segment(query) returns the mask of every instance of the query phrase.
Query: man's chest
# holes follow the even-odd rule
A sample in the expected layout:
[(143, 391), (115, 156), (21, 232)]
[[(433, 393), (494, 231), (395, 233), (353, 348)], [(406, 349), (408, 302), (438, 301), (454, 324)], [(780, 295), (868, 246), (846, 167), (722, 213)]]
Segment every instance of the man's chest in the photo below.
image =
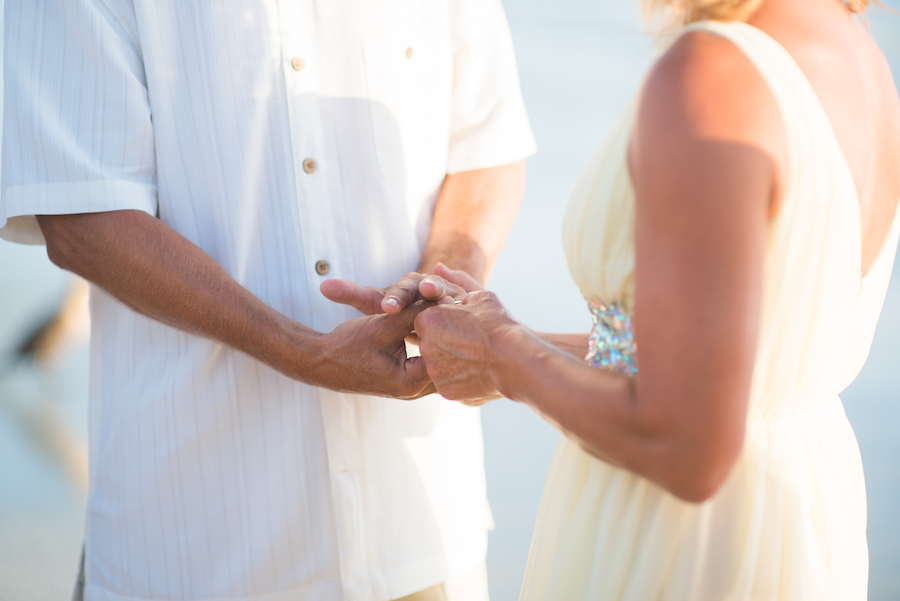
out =
[(221, 89), (257, 85), (256, 94), (271, 93), (271, 78), (285, 74), (288, 92), (313, 91), (327, 96), (350, 97), (365, 96), (370, 90), (372, 77), (415, 78), (420, 72), (442, 70), (449, 76), (450, 35), (446, 5), (442, 2), (422, 2), (411, 0), (260, 0), (203, 0), (188, 2), (177, 0), (137, 0), (135, 8), (149, 87), (180, 83), (188, 86), (192, 83), (211, 85)]
[[(236, 155), (256, 144), (269, 144), (268, 153), (289, 154), (298, 189), (310, 185), (311, 158), (322, 177), (333, 178), (372, 172), (368, 187), (385, 184), (418, 197), (429, 194), (444, 175), (453, 82), (450, 17), (445, 2), (336, 0), (135, 0), (135, 12), (163, 176), (172, 174), (169, 156), (178, 164), (185, 153), (204, 154), (211, 149), (225, 161), (238, 163), (244, 172), (249, 158)], [(314, 197), (327, 192), (312, 190)], [(223, 168), (210, 165), (204, 171)]]

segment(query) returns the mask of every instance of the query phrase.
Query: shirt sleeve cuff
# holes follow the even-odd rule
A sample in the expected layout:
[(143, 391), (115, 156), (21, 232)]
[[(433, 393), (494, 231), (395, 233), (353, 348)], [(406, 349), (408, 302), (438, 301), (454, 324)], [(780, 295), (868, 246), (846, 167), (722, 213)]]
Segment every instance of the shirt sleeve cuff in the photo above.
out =
[(478, 131), (461, 139), (451, 142), (447, 172), (451, 174), (478, 169), (483, 169), (511, 164), (535, 154), (538, 149), (531, 130), (526, 121), (525, 125), (517, 128), (501, 127), (483, 127)]
[(28, 244), (46, 244), (34, 215), (56, 215), (94, 213), (122, 210), (140, 210), (155, 216), (157, 209), (157, 191), (155, 186), (117, 180), (104, 181), (21, 185), (8, 188), (0, 206), (0, 238), (13, 242)]

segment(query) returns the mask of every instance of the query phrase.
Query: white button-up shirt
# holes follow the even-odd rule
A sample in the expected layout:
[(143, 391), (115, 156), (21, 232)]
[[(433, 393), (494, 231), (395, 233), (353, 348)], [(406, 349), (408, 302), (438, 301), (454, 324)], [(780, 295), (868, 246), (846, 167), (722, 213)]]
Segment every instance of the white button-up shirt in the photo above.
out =
[[(323, 298), (317, 289), (327, 262), (328, 275), (382, 287), (416, 267), (429, 232), (433, 205), (446, 174), (516, 162), (535, 148), (519, 92), (510, 35), (498, 0), (15, 0), (6, 5), (5, 106), (0, 233), (9, 240), (41, 243), (34, 215), (137, 209), (156, 216), (210, 254), (230, 275), (273, 308), (317, 330), (328, 331), (357, 313)], [(334, 393), (300, 384), (233, 350), (143, 317), (94, 288), (92, 298), (90, 421), (90, 486), (86, 522), (86, 599), (93, 600), (380, 600), (397, 598), (467, 571), (484, 558), (488, 523), (479, 412), (435, 397), (409, 402)]]

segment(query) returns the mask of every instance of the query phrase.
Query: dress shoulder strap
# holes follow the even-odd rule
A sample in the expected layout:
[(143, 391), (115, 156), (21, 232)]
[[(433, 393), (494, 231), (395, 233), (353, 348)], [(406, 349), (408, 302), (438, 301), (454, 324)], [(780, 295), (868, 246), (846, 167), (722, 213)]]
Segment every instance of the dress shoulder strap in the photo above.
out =
[(747, 57), (755, 67), (772, 92), (783, 116), (785, 129), (790, 130), (796, 125), (806, 124), (818, 130), (820, 134), (833, 138), (833, 142), (837, 145), (837, 139), (823, 106), (805, 74), (790, 53), (779, 43), (764, 32), (744, 22), (700, 21), (686, 27), (681, 35), (694, 31), (705, 31), (724, 37), (736, 45)]
[[(728, 39), (744, 53), (760, 74), (772, 93), (781, 114), (787, 144), (786, 201), (791, 201), (792, 207), (783, 207), (787, 214), (802, 219), (807, 218), (820, 209), (823, 193), (831, 198), (849, 220), (858, 222), (859, 201), (853, 175), (827, 113), (812, 85), (792, 55), (777, 41), (759, 29), (742, 22), (701, 21), (685, 27), (681, 35), (696, 31), (705, 31)], [(787, 222), (797, 222), (788, 218)]]

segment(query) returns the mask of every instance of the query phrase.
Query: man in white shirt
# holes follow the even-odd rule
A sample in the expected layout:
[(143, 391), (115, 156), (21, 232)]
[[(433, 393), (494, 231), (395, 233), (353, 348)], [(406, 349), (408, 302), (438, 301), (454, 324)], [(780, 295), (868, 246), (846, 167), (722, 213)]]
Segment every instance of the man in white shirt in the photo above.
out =
[(485, 498), (480, 422), (478, 411), (431, 396), (408, 402), (433, 390), (420, 359), (407, 359), (403, 343), (420, 304), (389, 314), (364, 316), (319, 294), (319, 284), (328, 276), (384, 287), (410, 271), (428, 273), (439, 260), (485, 279), (510, 226), (523, 190), (523, 161), (535, 149), (520, 95), (509, 33), (499, 0), (8, 0), (6, 9), (5, 104), (0, 232), (7, 240), (47, 244), (51, 260), (91, 281), (90, 494), (85, 523), (84, 598), (93, 601), (208, 600), (257, 601), (306, 600), (379, 601), (402, 598), (486, 599), (484, 562), (490, 517)]

